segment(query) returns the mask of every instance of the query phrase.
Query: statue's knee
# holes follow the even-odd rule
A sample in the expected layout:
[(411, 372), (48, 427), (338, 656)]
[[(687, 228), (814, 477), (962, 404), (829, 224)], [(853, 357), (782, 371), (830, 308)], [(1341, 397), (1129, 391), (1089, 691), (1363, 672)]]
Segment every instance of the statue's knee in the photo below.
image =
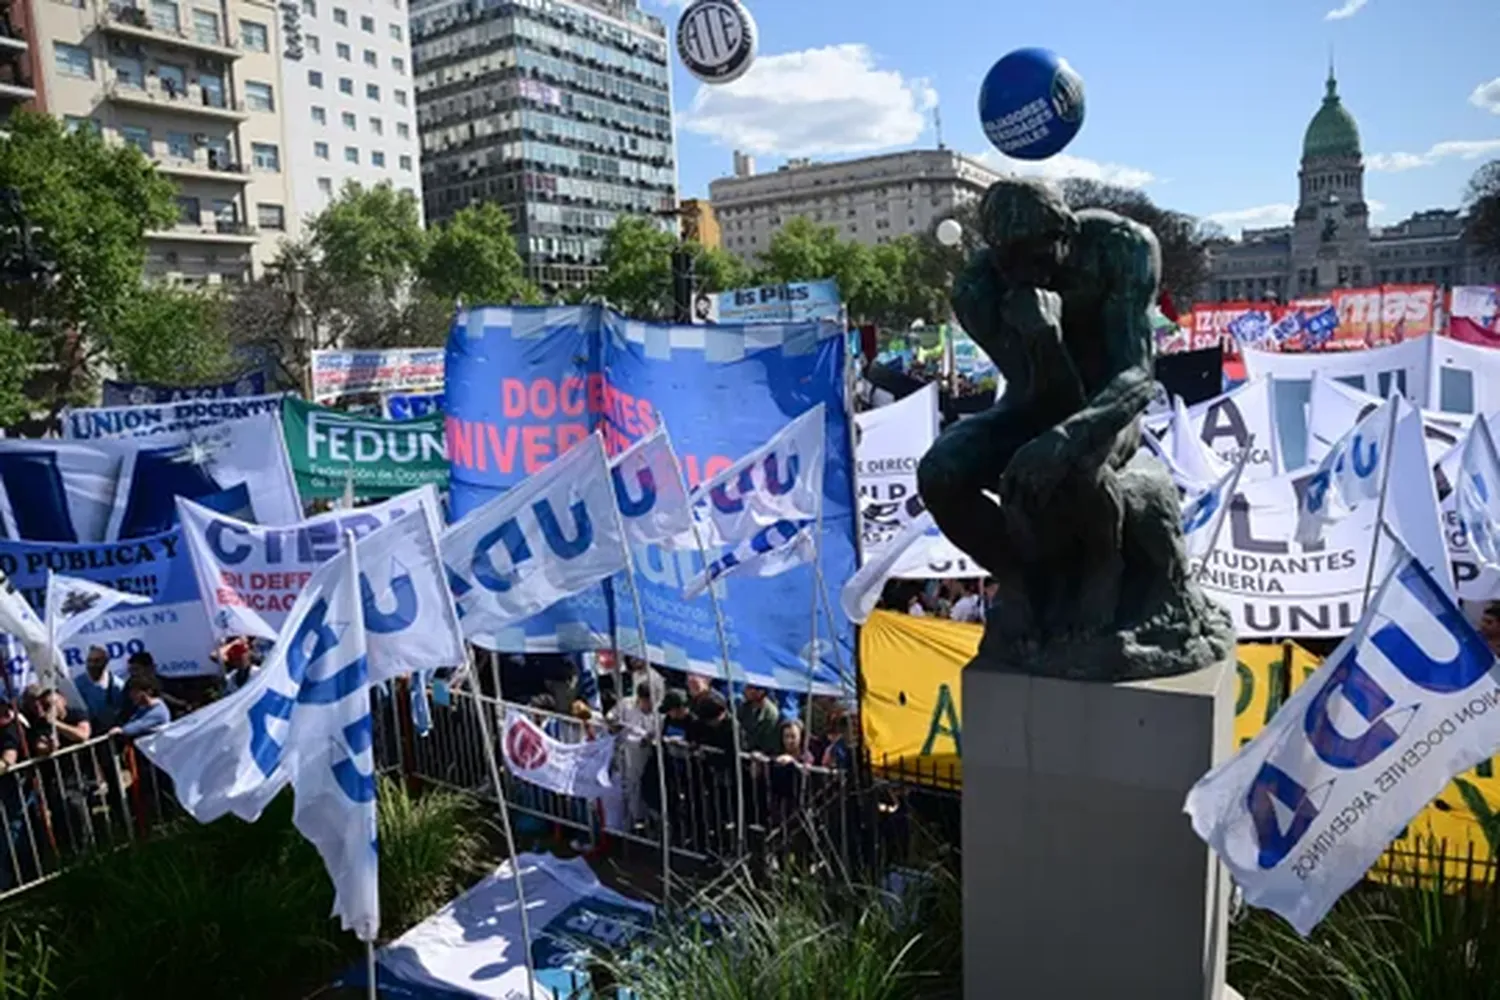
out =
[(955, 489), (955, 476), (950, 460), (933, 448), (927, 452), (919, 462), (917, 470), (917, 483), (919, 492), (930, 507), (935, 499), (940, 500), (952, 495)]

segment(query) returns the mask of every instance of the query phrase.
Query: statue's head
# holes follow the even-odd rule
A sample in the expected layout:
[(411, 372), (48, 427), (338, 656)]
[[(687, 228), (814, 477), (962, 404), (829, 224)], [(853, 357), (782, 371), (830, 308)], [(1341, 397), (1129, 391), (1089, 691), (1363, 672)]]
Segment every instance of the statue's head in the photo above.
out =
[(983, 197), (980, 208), (981, 230), (1004, 275), (1015, 283), (1052, 288), (1058, 272), (1069, 256), (1072, 239), (1077, 230), (1077, 220), (1053, 185), (1037, 179), (1009, 176), (992, 184)]

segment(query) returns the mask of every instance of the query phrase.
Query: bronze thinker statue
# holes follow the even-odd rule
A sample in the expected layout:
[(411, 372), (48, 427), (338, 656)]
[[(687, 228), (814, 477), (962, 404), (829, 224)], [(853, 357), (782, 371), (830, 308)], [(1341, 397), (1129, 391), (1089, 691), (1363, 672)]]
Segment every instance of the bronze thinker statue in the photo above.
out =
[(1234, 650), (1234, 630), (1227, 612), (1210, 602), (1191, 579), (1181, 531), (1179, 493), (1164, 466), (1140, 452), (1139, 417), (1152, 399), (1154, 342), (1150, 314), (1158, 295), (1161, 249), (1149, 229), (1102, 209), (1072, 212), (1048, 184), (1010, 177), (990, 186), (980, 207), (985, 248), (975, 253), (955, 284), (952, 300), (959, 322), (1005, 376), (1006, 390), (994, 407), (946, 429), (918, 466), (920, 495), (946, 536), (992, 574), (999, 586), (975, 666), (1081, 680), (1116, 681), (1182, 674), (1219, 662)]

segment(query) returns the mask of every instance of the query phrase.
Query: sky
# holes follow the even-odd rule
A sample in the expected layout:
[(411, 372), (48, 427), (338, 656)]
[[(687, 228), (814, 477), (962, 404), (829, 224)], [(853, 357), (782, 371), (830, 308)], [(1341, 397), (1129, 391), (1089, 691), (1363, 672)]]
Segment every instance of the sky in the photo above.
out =
[[(1211, 0), (1011, 0), (745, 0), (759, 26), (759, 57), (748, 75), (730, 85), (704, 86), (673, 61), (681, 196), (707, 196), (710, 180), (731, 174), (733, 149), (750, 151), (762, 173), (797, 155), (827, 161), (937, 144), (931, 110), (940, 109), (945, 145), (998, 167), (1059, 177), (1082, 176), (1140, 188), (1165, 207), (1215, 220), (1229, 230), (1289, 222), (1296, 198), (1298, 164), (1304, 130), (1321, 101), (1331, 49), (1341, 96), (1359, 123), (1367, 167), (1366, 196), (1376, 225), (1392, 224), (1423, 208), (1457, 207), (1472, 172), (1500, 154), (1500, 4), (1495, 0), (1263, 0), (1240, 4)], [(1031, 45), (1054, 49), (1084, 78), (1087, 112), (1082, 130), (1065, 151), (1037, 165), (1006, 160), (988, 144), (976, 113), (979, 87), (990, 66), (1008, 51)], [(640, 0), (673, 29), (685, 0)]]

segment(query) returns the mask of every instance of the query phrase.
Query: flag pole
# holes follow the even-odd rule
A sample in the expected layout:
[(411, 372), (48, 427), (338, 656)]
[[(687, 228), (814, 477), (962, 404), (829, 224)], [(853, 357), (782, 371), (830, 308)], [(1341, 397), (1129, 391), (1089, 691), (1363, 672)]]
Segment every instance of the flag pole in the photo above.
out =
[[(364, 941), (365, 946), (367, 981), (367, 994), (370, 1000), (378, 1000), (378, 988), (376, 978), (376, 962), (374, 940), (378, 933), (378, 928), (371, 929), (370, 937)], [(342, 535), (343, 546), (350, 556), (349, 573), (357, 595), (360, 591), (360, 580), (355, 533), (347, 530)], [(369, 690), (367, 677), (366, 707), (368, 711)], [(377, 850), (376, 867), (376, 878), (378, 881), (378, 871), (379, 859)], [(345, 752), (350, 754), (350, 761), (354, 760), (352, 753), (346, 745)], [(377, 830), (373, 832), (378, 840), (378, 821)]]
[(1361, 615), (1369, 603), (1375, 580), (1378, 550), (1385, 518), (1385, 511), (1390, 475), (1393, 464), (1395, 435), (1399, 404), (1394, 397), (1387, 401), (1391, 408), (1384, 445), (1383, 465), (1377, 504), (1375, 528), (1373, 532), (1370, 555), (1361, 607)]
[(1243, 449), (1223, 498), (1201, 562), (1194, 576), (1196, 580), (1201, 580), (1207, 569), (1208, 562), (1215, 548), (1224, 524), (1228, 519), (1228, 509), (1236, 494), (1237, 487), (1254, 445), (1256, 435), (1250, 434), (1246, 445)]
[[(820, 594), (822, 587), (821, 560), (824, 496), (822, 476), (818, 475), (819, 489), (817, 497), (813, 544), (813, 569), (810, 643), (808, 649), (808, 669), (807, 702), (805, 710), (804, 735), (810, 735), (812, 716), (812, 702), (817, 666), (821, 662), (817, 647)], [(830, 629), (833, 624), (830, 616)], [(839, 669), (842, 675), (841, 663)]]
[[(527, 972), (527, 993), (529, 1000), (537, 1000), (535, 984), (536, 975), (532, 954), (532, 939), (525, 895), (508, 805), (495, 751), (503, 752), (503, 748), (497, 746), (492, 737), (488, 716), (488, 709), (483, 700), (482, 686), (476, 683), (475, 700), (485, 759), (497, 796), (502, 827), (510, 853), (510, 863), (523, 941), (522, 952)], [(472, 647), (466, 646), (466, 660), (470, 671), (474, 672)], [(496, 670), (496, 702), (502, 706), (498, 664)]]

